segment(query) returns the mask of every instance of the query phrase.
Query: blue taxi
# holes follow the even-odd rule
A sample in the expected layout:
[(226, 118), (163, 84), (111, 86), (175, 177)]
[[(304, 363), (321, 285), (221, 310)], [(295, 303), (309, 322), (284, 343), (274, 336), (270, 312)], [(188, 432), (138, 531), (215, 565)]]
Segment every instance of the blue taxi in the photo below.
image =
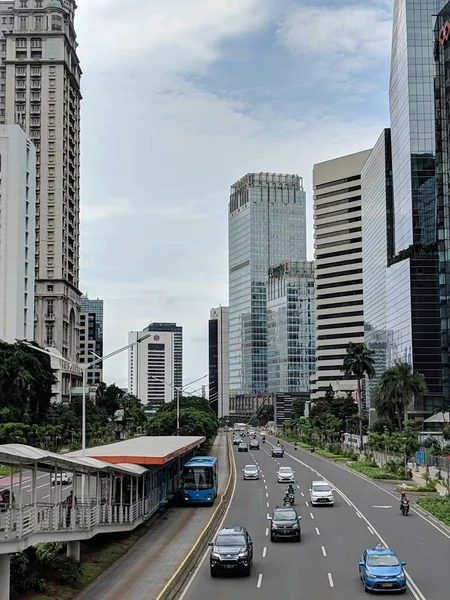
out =
[(406, 592), (407, 586), (406, 575), (404, 569), (406, 562), (400, 561), (394, 551), (381, 544), (373, 548), (365, 550), (359, 562), (359, 573), (366, 592), (387, 592), (391, 591), (400, 592)]

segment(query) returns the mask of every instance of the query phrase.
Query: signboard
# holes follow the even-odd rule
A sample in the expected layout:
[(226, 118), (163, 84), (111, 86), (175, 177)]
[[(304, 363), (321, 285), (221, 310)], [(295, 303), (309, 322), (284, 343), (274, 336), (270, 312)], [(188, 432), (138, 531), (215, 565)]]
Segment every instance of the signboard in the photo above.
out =
[(444, 45), (448, 40), (450, 36), (450, 21), (447, 21), (441, 29), (439, 35), (439, 41), (441, 45)]
[(426, 455), (424, 450), (419, 450), (418, 452), (417, 450), (415, 457), (415, 461), (417, 466), (423, 466), (425, 465), (425, 461)]

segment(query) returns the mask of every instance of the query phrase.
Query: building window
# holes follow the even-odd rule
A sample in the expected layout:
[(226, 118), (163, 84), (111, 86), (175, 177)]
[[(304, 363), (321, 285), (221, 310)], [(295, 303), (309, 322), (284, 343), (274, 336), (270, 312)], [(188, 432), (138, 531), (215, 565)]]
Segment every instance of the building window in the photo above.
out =
[(47, 325), (46, 328), (46, 344), (50, 346), (53, 345), (54, 341), (54, 327), (50, 325)]
[(63, 21), (62, 17), (59, 15), (52, 15), (52, 19), (51, 30), (54, 31), (62, 31)]
[(27, 8), (28, 0), (20, 0), (20, 8)]
[(42, 31), (42, 17), (38, 16), (40, 17), (35, 17), (35, 30), (38, 31)]
[(27, 48), (27, 42), (26, 38), (17, 38), (16, 41), (16, 48)]
[(19, 30), (22, 31), (26, 31), (27, 29), (27, 18), (26, 16), (23, 16), (19, 17)]

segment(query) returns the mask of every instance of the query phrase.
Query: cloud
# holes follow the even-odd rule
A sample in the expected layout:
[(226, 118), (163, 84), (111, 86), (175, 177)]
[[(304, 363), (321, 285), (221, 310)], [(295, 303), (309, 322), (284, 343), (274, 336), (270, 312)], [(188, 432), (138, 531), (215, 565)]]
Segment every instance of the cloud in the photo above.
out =
[[(386, 124), (386, 107), (348, 109), (351, 86), (338, 101), (329, 102), (311, 93), (315, 65), (309, 53), (308, 70), (300, 50), (287, 52), (279, 44), (285, 21), (279, 21), (281, 8), (288, 16), (293, 7), (284, 0), (127, 0), (127, 10), (119, 0), (80, 0), (77, 23), (83, 72), (82, 140), (81, 287), (92, 296), (105, 299), (105, 353), (126, 345), (128, 331), (142, 328), (152, 321), (176, 322), (184, 327), (184, 374), (187, 382), (207, 372), (207, 334), (209, 309), (228, 302), (227, 251), (228, 198), (230, 185), (247, 172), (271, 171), (294, 172), (303, 176), (308, 194), (308, 222), (311, 226), (311, 176), (313, 163), (370, 147)], [(127, 353), (105, 362), (105, 380), (127, 386)], [(316, 50), (315, 57), (326, 62), (335, 41), (331, 40), (326, 47)], [(372, 77), (361, 75), (360, 83), (369, 89)], [(308, 244), (311, 249), (312, 226), (308, 230)], [(345, 50), (348, 60), (353, 52)]]

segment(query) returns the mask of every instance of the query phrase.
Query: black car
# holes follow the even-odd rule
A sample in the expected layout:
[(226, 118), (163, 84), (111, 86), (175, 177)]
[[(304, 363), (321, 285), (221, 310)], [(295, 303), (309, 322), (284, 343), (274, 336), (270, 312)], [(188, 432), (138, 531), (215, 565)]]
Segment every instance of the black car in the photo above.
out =
[(271, 541), (273, 542), (279, 539), (293, 539), (299, 543), (301, 540), (301, 529), (300, 522), (301, 518), (294, 507), (277, 507), (273, 510), (272, 515), (269, 519), (271, 521), (270, 532)]
[(15, 496), (13, 492), (11, 498), (11, 490), (8, 488), (0, 488), (0, 512), (4, 512), (11, 507), (9, 506), (15, 504)]
[(254, 439), (253, 438), (250, 442), (250, 449), (254, 449), (255, 450), (260, 448), (258, 440)]
[(240, 441), (238, 448), (238, 452), (248, 452), (249, 450), (248, 444), (247, 443), (242, 441), (241, 443)]
[(240, 572), (247, 576), (250, 576), (253, 562), (253, 543), (247, 530), (242, 526), (223, 528), (218, 534), (214, 542), (209, 543), (211, 547), (210, 560), (210, 572), (212, 577), (215, 577), (222, 572), (231, 571)]
[(280, 447), (276, 446), (275, 445), (272, 449), (272, 457), (277, 458), (283, 458), (284, 456), (284, 449)]

